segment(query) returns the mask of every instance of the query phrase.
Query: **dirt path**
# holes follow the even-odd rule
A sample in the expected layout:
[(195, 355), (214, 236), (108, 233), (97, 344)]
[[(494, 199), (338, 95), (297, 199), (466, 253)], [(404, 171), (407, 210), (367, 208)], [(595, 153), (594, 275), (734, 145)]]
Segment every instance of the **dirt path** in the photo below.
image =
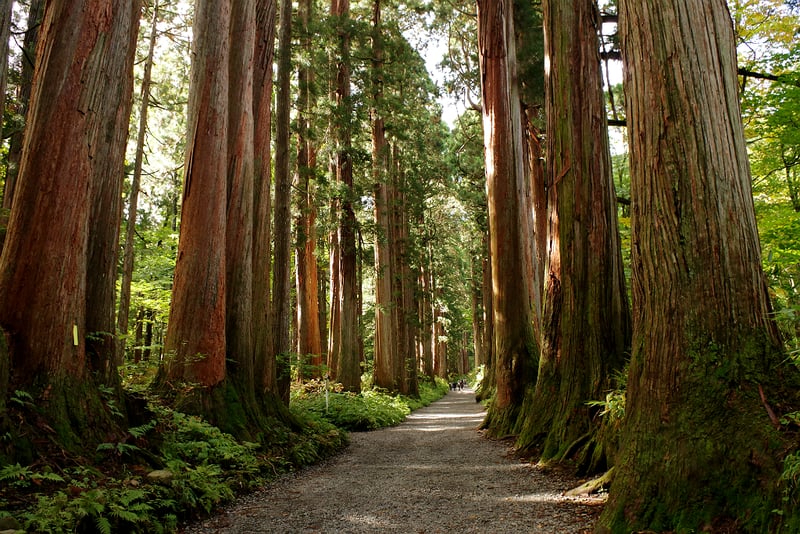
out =
[(579, 482), (556, 471), (547, 471), (509, 457), (507, 445), (485, 439), (476, 429), (483, 417), (483, 408), (474, 401), (473, 392), (466, 390), (450, 392), (445, 398), (412, 414), (399, 426), (372, 432), (351, 434), (351, 444), (344, 453), (323, 464), (282, 479), (264, 490), (248, 497), (217, 517), (187, 529), (188, 533), (349, 533), (395, 532), (426, 534), (458, 532), (479, 533), (589, 533), (600, 508), (600, 500), (565, 498), (562, 493)]

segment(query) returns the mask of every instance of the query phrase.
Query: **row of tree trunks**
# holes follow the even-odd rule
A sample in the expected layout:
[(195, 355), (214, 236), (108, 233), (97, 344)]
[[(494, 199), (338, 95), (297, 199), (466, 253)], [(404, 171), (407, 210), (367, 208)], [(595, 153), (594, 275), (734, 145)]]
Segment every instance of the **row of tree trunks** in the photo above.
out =
[[(137, 1), (49, 1), (44, 15), (23, 153), (5, 245), (0, 260), (0, 324), (8, 340), (7, 350), (0, 351), (0, 391), (22, 390), (31, 394), (59, 444), (73, 450), (106, 440), (123, 421), (115, 421), (103, 403), (93, 375), (114, 385), (115, 369), (113, 357), (114, 291), (117, 243), (121, 205), (120, 187), (132, 84), (132, 72), (140, 5)], [(25, 439), (15, 440), (16, 453), (25, 452)], [(42, 258), (60, 258), (55, 263)]]
[[(275, 9), (271, 3), (250, 1), (232, 3), (198, 0), (195, 11), (194, 52), (189, 108), (189, 129), (181, 229), (166, 344), (168, 357), (154, 385), (162, 393), (176, 397), (175, 405), (185, 411), (202, 415), (225, 430), (250, 440), (264, 424), (264, 414), (288, 416), (279, 400), (274, 348), (266, 335), (278, 335), (269, 329), (268, 293), (269, 266), (256, 256), (270, 249), (264, 241), (270, 232), (263, 220), (269, 217), (269, 133), (269, 95), (272, 86), (266, 79), (270, 70)], [(230, 45), (234, 38), (244, 45), (233, 50)]]

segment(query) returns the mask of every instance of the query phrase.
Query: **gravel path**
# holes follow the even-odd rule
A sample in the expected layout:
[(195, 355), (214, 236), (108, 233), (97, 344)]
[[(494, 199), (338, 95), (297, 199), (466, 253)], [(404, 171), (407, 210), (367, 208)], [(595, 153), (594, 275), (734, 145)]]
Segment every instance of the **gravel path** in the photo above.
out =
[(329, 461), (280, 480), (263, 490), (247, 497), (215, 518), (188, 528), (186, 533), (364, 533), (395, 532), (425, 534), (458, 532), (463, 533), (588, 533), (601, 509), (602, 499), (565, 498), (562, 493), (581, 482), (559, 471), (543, 469), (513, 458), (507, 445), (486, 439), (476, 429), (485, 414), (470, 390), (451, 392), (441, 400), (412, 414), (400, 426), (364, 433), (351, 433), (351, 445), (342, 453)]

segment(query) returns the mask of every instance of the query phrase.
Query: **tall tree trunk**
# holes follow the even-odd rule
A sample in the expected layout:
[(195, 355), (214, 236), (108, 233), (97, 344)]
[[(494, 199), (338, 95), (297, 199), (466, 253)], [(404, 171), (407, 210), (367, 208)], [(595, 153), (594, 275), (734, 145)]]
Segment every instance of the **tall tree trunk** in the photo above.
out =
[(276, 364), (273, 356), (270, 335), (271, 243), (271, 127), (272, 118), (271, 107), (273, 89), (273, 66), (276, 8), (276, 0), (256, 0), (256, 32), (253, 99), (254, 137), (254, 208), (253, 259), (253, 333), (254, 359), (257, 393), (276, 395), (277, 391)]
[(231, 3), (230, 41), (238, 44), (231, 47), (229, 70), (227, 173), (227, 213), (225, 245), (226, 265), (226, 350), (228, 365), (227, 369), (229, 382), (226, 402), (229, 408), (234, 404), (242, 407), (242, 415), (232, 415), (226, 423), (227, 428), (233, 428), (239, 436), (252, 438), (251, 428), (260, 428), (263, 416), (256, 395), (255, 334), (253, 328), (254, 306), (254, 238), (256, 223), (254, 218), (255, 200), (255, 153), (254, 86), (256, 39), (256, 0), (239, 0)]
[(373, 381), (376, 386), (392, 391), (398, 391), (393, 370), (397, 355), (396, 333), (393, 322), (394, 310), (392, 286), (393, 273), (392, 266), (392, 228), (390, 224), (390, 185), (388, 167), (388, 147), (385, 136), (385, 124), (382, 116), (383, 96), (383, 47), (380, 0), (374, 0), (373, 5), (372, 36), (372, 109), (370, 110), (372, 122), (372, 175), (375, 192), (374, 219), (376, 228), (375, 257), (376, 278), (375, 283), (375, 339)]
[(600, 18), (594, 0), (581, 0), (567, 4), (558, 0), (544, 0), (546, 56), (551, 59), (547, 77), (548, 200), (549, 222), (547, 275), (542, 326), (542, 348), (538, 379), (534, 395), (526, 403), (526, 416), (517, 445), (523, 448), (541, 448), (542, 461), (557, 459), (592, 428), (592, 411), (586, 401), (602, 399), (609, 386), (609, 373), (622, 368), (630, 337), (630, 320), (617, 224), (616, 204), (607, 133), (595, 22)]
[(9, 43), (11, 28), (11, 23), (13, 4), (13, 0), (0, 0), (0, 98), (2, 98), (0, 106), (0, 111), (5, 111), (6, 92), (7, 88), (8, 70)]
[(534, 270), (528, 262), (532, 260), (532, 223), (526, 196), (529, 186), (524, 169), (520, 102), (517, 91), (513, 21), (513, 7), (510, 0), (479, 0), (478, 5), (478, 30), (483, 103), (484, 143), (485, 148), (493, 288), (496, 394), (484, 424), (491, 434), (504, 435), (512, 431), (527, 387), (534, 383), (538, 356), (538, 348), (533, 329), (534, 310), (529, 275)]
[[(340, 261), (338, 230), (330, 231), (329, 240), (330, 245), (329, 256), (330, 304), (330, 311), (328, 349), (328, 359), (327, 363), (330, 375), (335, 379), (337, 375), (340, 342), (341, 296)], [(337, 214), (338, 210), (339, 202), (334, 200), (331, 209), (331, 214)], [(335, 165), (333, 169), (335, 174)]]
[(137, 217), (138, 201), (141, 179), (147, 127), (147, 118), (149, 107), (153, 59), (157, 35), (157, 25), (159, 13), (159, 0), (154, 0), (147, 57), (145, 61), (141, 90), (141, 100), (139, 110), (139, 119), (136, 150), (134, 161), (134, 170), (128, 202), (124, 251), (117, 326), (117, 331), (120, 338), (119, 350), (117, 356), (117, 364), (121, 363), (124, 357), (126, 338), (128, 327), (132, 280), (134, 265), (134, 242)]
[(338, 232), (339, 260), (340, 297), (338, 348), (336, 359), (336, 378), (349, 391), (360, 391), (361, 383), (361, 375), (358, 346), (358, 320), (356, 309), (358, 296), (357, 274), (356, 219), (352, 204), (353, 172), (351, 154), (352, 104), (350, 100), (350, 31), (346, 24), (350, 17), (349, 0), (334, 0), (331, 5), (331, 14), (338, 19), (338, 58), (336, 84), (336, 102), (338, 118), (336, 130), (337, 145), (336, 164), (336, 176), (344, 191), (343, 196), (340, 200), (340, 215)]
[(126, 3), (126, 8), (118, 7), (111, 33), (108, 54), (100, 67), (102, 91), (95, 94), (90, 104), (98, 112), (91, 124), (90, 142), (94, 184), (92, 209), (90, 217), (90, 231), (87, 282), (87, 349), (91, 368), (107, 385), (115, 385), (120, 381), (116, 369), (116, 324), (115, 320), (117, 271), (120, 225), (122, 214), (122, 185), (124, 181), (124, 158), (132, 103), (133, 79), (132, 75), (140, 18), (140, 1)]
[[(0, 365), (3, 391), (24, 390), (33, 396), (46, 424), (55, 430), (57, 442), (67, 449), (89, 448), (108, 437), (119, 424), (102, 403), (91, 372), (102, 371), (99, 380), (108, 380), (114, 373), (113, 364), (105, 367), (106, 360), (91, 361), (87, 356), (87, 338), (111, 320), (108, 330), (113, 330), (113, 299), (113, 276), (95, 253), (100, 250), (115, 251), (117, 242), (108, 242), (118, 235), (118, 220), (111, 222), (98, 217), (98, 206), (106, 201), (111, 217), (120, 215), (113, 203), (114, 182), (122, 179), (125, 134), (117, 132), (131, 96), (133, 47), (138, 21), (138, 3), (94, 1), (54, 1), (47, 4), (23, 155), (5, 246), (0, 259), (0, 324), (8, 339), (8, 351)], [(21, 436), (14, 446), (23, 449), (28, 438)], [(18, 428), (1, 428), (17, 437)]]
[(290, 144), (290, 119), (291, 97), (290, 91), (291, 67), (292, 0), (281, 0), (280, 4), (277, 69), (277, 81), (275, 159), (274, 253), (274, 263), (272, 301), (272, 352), (277, 361), (277, 373), (278, 393), (286, 404), (289, 400), (290, 374), (289, 354), (291, 350), (291, 345), (289, 324), (291, 317), (290, 292), (291, 256), (290, 244), (291, 238), (291, 181), (289, 152)]
[(484, 314), (484, 330), (483, 334), (485, 359), (484, 374), (483, 378), (476, 394), (476, 399), (482, 401), (490, 398), (494, 394), (495, 386), (495, 358), (494, 329), (492, 301), (492, 281), (491, 262), (488, 252), (488, 240), (489, 236), (488, 231), (484, 233), (482, 245), (483, 253), (483, 268), (482, 291)]
[[(178, 397), (176, 404), (181, 409), (206, 416), (213, 422), (220, 421), (224, 414), (215, 412), (214, 391), (226, 377), (225, 295), (226, 281), (226, 238), (227, 158), (221, 156), (228, 150), (229, 54), (230, 1), (197, 0), (195, 5), (194, 50), (188, 115), (189, 119), (181, 225), (171, 307), (165, 348), (170, 357), (157, 387), (166, 392), (174, 392)], [(181, 384), (195, 384), (192, 389), (184, 389)]]
[[(735, 43), (730, 16), (723, 0), (622, 1), (620, 14), (623, 57), (626, 67), (626, 107), (631, 143), (633, 341), (620, 455), (608, 502), (600, 520), (599, 531), (661, 530), (690, 531), (726, 529), (754, 532), (773, 531), (774, 510), (782, 508), (777, 488), (783, 445), (770, 420), (768, 405), (780, 405), (797, 390), (797, 370), (786, 364), (772, 318), (763, 272), (751, 188), (751, 180), (738, 99)], [(797, 531), (797, 517), (785, 531)]]
[[(301, 362), (310, 364), (308, 371), (301, 365), (300, 376), (318, 378), (322, 376), (322, 352), (320, 336), (318, 301), (318, 277), (316, 257), (316, 226), (317, 210), (313, 189), (316, 171), (316, 146), (311, 134), (312, 124), (312, 113), (315, 106), (314, 76), (312, 64), (307, 64), (300, 68), (298, 73), (299, 85), (298, 105), (299, 109), (298, 126), (298, 158), (297, 165), (298, 187), (298, 214), (296, 228), (297, 235), (296, 252), (297, 320), (298, 352)], [(313, 1), (304, 0), (299, 3), (298, 18), (301, 25), (302, 47), (309, 56), (313, 53), (312, 38), (308, 24), (313, 17)]]
[(328, 373), (330, 369), (327, 365), (328, 327), (328, 302), (327, 298), (328, 284), (328, 269), (327, 260), (324, 255), (326, 236), (318, 236), (318, 245), (317, 249), (319, 252), (316, 256), (318, 277), (318, 288), (317, 292), (318, 300), (318, 320), (321, 351), (324, 351), (321, 355), (321, 364), (324, 364)]
[(473, 350), (476, 368), (485, 363), (483, 352), (483, 335), (484, 329), (483, 324), (484, 316), (482, 292), (483, 284), (483, 279), (481, 269), (481, 258), (477, 258), (473, 255), (470, 262), (471, 271), (470, 284), (470, 301), (472, 320)]

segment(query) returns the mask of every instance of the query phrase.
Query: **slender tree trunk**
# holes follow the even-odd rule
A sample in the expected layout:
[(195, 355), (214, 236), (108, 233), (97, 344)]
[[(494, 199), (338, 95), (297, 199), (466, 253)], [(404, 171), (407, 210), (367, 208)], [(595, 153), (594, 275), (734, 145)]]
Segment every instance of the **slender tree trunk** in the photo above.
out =
[(277, 69), (276, 131), (274, 231), (274, 265), (272, 299), (272, 352), (277, 361), (277, 372), (278, 393), (286, 404), (289, 400), (290, 372), (289, 356), (291, 347), (289, 323), (291, 316), (290, 296), (291, 252), (290, 248), (291, 234), (291, 180), (289, 150), (291, 93), (290, 95), (291, 62), (292, 0), (281, 0), (280, 5)]
[[(230, 2), (214, 0), (197, 0), (195, 5), (194, 50), (189, 108), (189, 122), (179, 245), (174, 279), (173, 294), (165, 346), (169, 359), (157, 388), (178, 395), (176, 406), (192, 413), (203, 414), (216, 423), (224, 415), (214, 413), (213, 391), (226, 377), (225, 295), (226, 281), (226, 238), (227, 158), (221, 156), (228, 150), (229, 50)], [(183, 389), (181, 384), (195, 384), (190, 390)]]
[(273, 356), (270, 335), (271, 243), (271, 106), (273, 90), (273, 65), (276, 7), (275, 0), (256, 0), (256, 32), (253, 99), (254, 137), (254, 208), (253, 261), (253, 339), (256, 386), (259, 393), (269, 393), (274, 395), (277, 391), (276, 364)]
[[(330, 249), (329, 268), (330, 290), (330, 318), (328, 346), (328, 368), (332, 377), (336, 380), (337, 374), (340, 342), (341, 298), (341, 280), (339, 275), (340, 269), (339, 256), (340, 258), (338, 231), (332, 231), (329, 236)], [(336, 214), (338, 211), (338, 200), (332, 203), (331, 213)]]
[(147, 127), (147, 118), (149, 107), (153, 59), (157, 35), (157, 25), (159, 13), (159, 0), (154, 0), (147, 59), (145, 61), (141, 90), (141, 100), (139, 110), (139, 119), (136, 150), (134, 161), (134, 170), (128, 202), (123, 262), (117, 326), (117, 331), (120, 338), (120, 343), (117, 358), (117, 364), (121, 363), (124, 358), (126, 339), (128, 328), (132, 278), (134, 266), (134, 242), (137, 217), (138, 201), (141, 179)]
[[(312, 124), (311, 114), (316, 104), (315, 99), (313, 66), (307, 64), (299, 69), (298, 76), (299, 81), (298, 152), (297, 170), (298, 182), (298, 214), (296, 228), (297, 235), (296, 254), (297, 318), (298, 353), (301, 361), (310, 364), (310, 370), (300, 366), (300, 377), (322, 377), (322, 352), (320, 334), (318, 304), (318, 277), (316, 257), (316, 226), (317, 210), (313, 191), (314, 177), (316, 173), (316, 146), (311, 134)], [(313, 16), (313, 1), (304, 0), (299, 3), (298, 19), (301, 25), (302, 47), (309, 56), (313, 53), (309, 23)]]
[(327, 367), (326, 371), (331, 370), (327, 365), (328, 327), (328, 308), (329, 304), (327, 299), (329, 274), (328, 271), (328, 262), (324, 255), (325, 245), (326, 240), (325, 236), (318, 236), (318, 245), (317, 249), (319, 252), (316, 256), (318, 277), (318, 288), (317, 292), (318, 298), (318, 320), (321, 351), (325, 352), (321, 356), (321, 363)]
[(484, 315), (484, 330), (483, 334), (485, 359), (484, 376), (476, 394), (476, 399), (480, 401), (488, 399), (493, 395), (495, 388), (495, 358), (494, 329), (492, 301), (492, 281), (491, 262), (488, 252), (488, 232), (484, 233), (482, 247), (483, 251), (483, 268), (482, 291)]
[(2, 105), (0, 105), (0, 110), (5, 111), (5, 105), (7, 85), (8, 71), (9, 42), (11, 29), (11, 21), (13, 4), (13, 0), (0, 0), (0, 97), (2, 97)]
[[(21, 64), (21, 76), (17, 98), (19, 108), (18, 113), (27, 119), (36, 57), (36, 50), (39, 38), (39, 33), (44, 11), (44, 0), (31, 0), (28, 11), (27, 29), (24, 36)], [(21, 159), (24, 134), (24, 127), (10, 134), (7, 170), (3, 200), (3, 208), (11, 209), (13, 202), (14, 192)]]
[(338, 231), (340, 292), (341, 290), (338, 330), (338, 353), (336, 357), (336, 378), (349, 391), (360, 391), (361, 375), (358, 346), (358, 320), (356, 312), (358, 287), (356, 282), (357, 274), (356, 220), (352, 204), (353, 171), (350, 153), (351, 141), (352, 105), (350, 101), (350, 34), (346, 22), (350, 18), (349, 0), (334, 0), (331, 5), (331, 14), (339, 19), (338, 36), (338, 57), (336, 91), (336, 101), (338, 118), (336, 130), (337, 140), (336, 171), (337, 180), (344, 188), (343, 196), (340, 200), (340, 221)]
[[(87, 357), (87, 337), (101, 328), (113, 329), (113, 294), (113, 276), (95, 254), (100, 250), (115, 251), (117, 242), (110, 242), (118, 233), (118, 222), (99, 218), (97, 207), (106, 202), (112, 218), (120, 213), (113, 200), (114, 182), (122, 179), (125, 134), (116, 132), (131, 96), (133, 46), (138, 20), (138, 5), (130, 1), (54, 1), (47, 4), (22, 161), (5, 245), (0, 261), (0, 324), (8, 340), (8, 352), (0, 355), (0, 375), (2, 391), (24, 390), (33, 396), (45, 424), (54, 429), (60, 446), (69, 449), (90, 448), (108, 437), (119, 424), (102, 403), (91, 372), (100, 371), (99, 381), (114, 376), (113, 361), (106, 367), (105, 351), (96, 361)], [(24, 450), (29, 437), (20, 436), (14, 447)], [(17, 437), (17, 426), (0, 430)]]
[(143, 355), (144, 335), (144, 325), (146, 310), (142, 307), (140, 307), (137, 312), (135, 326), (134, 350), (133, 351), (135, 363), (139, 363), (142, 359)]
[(384, 121), (382, 117), (383, 81), (383, 48), (380, 0), (374, 0), (373, 5), (372, 38), (372, 66), (373, 101), (371, 110), (372, 120), (372, 174), (375, 192), (374, 218), (376, 229), (375, 258), (376, 275), (375, 288), (375, 340), (373, 381), (376, 386), (392, 391), (397, 390), (393, 368), (397, 355), (396, 333), (393, 323), (394, 309), (392, 287), (393, 272), (391, 262), (392, 229), (390, 225), (390, 192), (391, 184), (388, 178), (388, 146), (386, 142)]
[(521, 111), (517, 92), (512, 2), (504, 0), (479, 0), (478, 5), (478, 28), (482, 89), (491, 257), (492, 263), (496, 394), (484, 424), (493, 435), (506, 435), (513, 430), (526, 388), (535, 382), (535, 372), (538, 361), (538, 347), (533, 332), (534, 314), (529, 274), (533, 269), (528, 263), (532, 258), (530, 207), (526, 203), (526, 193), (529, 188), (523, 166), (522, 127)]
[(255, 199), (255, 159), (254, 86), (256, 38), (256, 0), (238, 0), (231, 3), (230, 41), (237, 44), (231, 47), (229, 70), (229, 104), (227, 160), (227, 203), (225, 248), (226, 260), (226, 344), (228, 383), (226, 404), (230, 407), (237, 404), (242, 406), (242, 416), (230, 416), (226, 424), (236, 430), (237, 435), (251, 439), (253, 435), (251, 428), (257, 428), (261, 425), (262, 414), (256, 398), (254, 318), (254, 238), (256, 223), (254, 219)]
[(630, 337), (630, 320), (617, 224), (616, 204), (605, 117), (595, 21), (600, 18), (594, 0), (581, 0), (569, 4), (556, 0), (544, 0), (546, 56), (551, 60), (546, 79), (548, 130), (548, 201), (549, 219), (547, 275), (542, 327), (542, 348), (538, 379), (533, 397), (526, 401), (526, 416), (517, 445), (524, 448), (542, 448), (542, 460), (560, 459), (562, 454), (594, 427), (588, 400), (604, 398), (611, 372), (622, 368)]
[(776, 327), (772, 322), (756, 227), (749, 168), (738, 99), (735, 42), (729, 13), (724, 0), (621, 1), (620, 24), (626, 75), (626, 108), (631, 142), (633, 342), (620, 454), (616, 474), (598, 530), (604, 532), (651, 530), (691, 531), (732, 529), (749, 532), (796, 531), (800, 520), (790, 508), (783, 510), (790, 523), (779, 530), (774, 523), (782, 494), (777, 491), (784, 445), (771, 423), (769, 409), (796, 397), (797, 371), (793, 365), (785, 365)]

